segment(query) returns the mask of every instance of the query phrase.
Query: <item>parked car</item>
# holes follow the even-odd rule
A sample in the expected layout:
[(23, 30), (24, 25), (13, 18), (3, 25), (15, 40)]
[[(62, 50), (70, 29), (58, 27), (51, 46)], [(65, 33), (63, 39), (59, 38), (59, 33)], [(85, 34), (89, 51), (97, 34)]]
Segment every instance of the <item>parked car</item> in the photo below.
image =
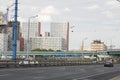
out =
[(104, 67), (113, 67), (114, 66), (113, 61), (114, 60), (106, 60), (104, 64)]

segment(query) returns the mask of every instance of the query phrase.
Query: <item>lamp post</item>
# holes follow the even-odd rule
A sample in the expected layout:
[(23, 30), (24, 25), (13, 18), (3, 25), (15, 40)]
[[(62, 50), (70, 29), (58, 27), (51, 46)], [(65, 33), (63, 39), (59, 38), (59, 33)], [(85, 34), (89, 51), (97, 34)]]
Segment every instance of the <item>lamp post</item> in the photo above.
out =
[(82, 41), (82, 51), (84, 51), (84, 41), (88, 39), (87, 38), (86, 36)]
[(81, 45), (82, 49), (82, 60), (83, 62), (84, 54), (83, 56), (84, 52), (83, 54), (84, 48), (84, 41), (88, 39), (87, 38), (86, 36), (82, 41), (82, 47)]
[(30, 16), (28, 19), (28, 34), (27, 47), (27, 60), (29, 57), (29, 53), (28, 55), (29, 51), (30, 48), (29, 45), (30, 47), (29, 43), (30, 45), (29, 41), (30, 43), (29, 39), (30, 27), (30, 22), (31, 24), (30, 20), (33, 18), (35, 18), (39, 16), (37, 15), (33, 16)]

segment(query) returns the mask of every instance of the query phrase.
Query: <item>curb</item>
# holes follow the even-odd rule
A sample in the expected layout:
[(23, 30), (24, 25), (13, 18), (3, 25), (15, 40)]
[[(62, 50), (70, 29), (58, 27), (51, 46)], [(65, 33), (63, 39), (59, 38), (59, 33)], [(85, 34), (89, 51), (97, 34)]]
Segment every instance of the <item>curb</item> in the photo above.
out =
[(120, 80), (120, 76), (117, 76), (111, 79), (109, 80)]

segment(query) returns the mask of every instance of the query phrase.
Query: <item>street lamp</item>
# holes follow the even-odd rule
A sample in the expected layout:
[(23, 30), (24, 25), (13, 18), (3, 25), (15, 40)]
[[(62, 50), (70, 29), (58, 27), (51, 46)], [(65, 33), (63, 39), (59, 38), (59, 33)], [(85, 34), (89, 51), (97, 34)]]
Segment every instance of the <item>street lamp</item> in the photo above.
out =
[(82, 44), (81, 48), (83, 49), (80, 50), (84, 51), (84, 41), (87, 40), (87, 37), (82, 40)]
[(28, 19), (28, 35), (27, 48), (27, 60), (29, 57), (28, 53), (30, 48), (29, 45), (30, 47), (29, 43), (30, 45), (29, 41), (30, 43), (29, 39), (30, 27), (30, 20), (33, 18), (35, 18), (39, 16), (37, 15), (33, 16), (30, 16)]
[(86, 36), (82, 41), (82, 47), (81, 45), (82, 55), (82, 62), (84, 57), (84, 55), (83, 57), (84, 45), (84, 41), (88, 39), (87, 38)]

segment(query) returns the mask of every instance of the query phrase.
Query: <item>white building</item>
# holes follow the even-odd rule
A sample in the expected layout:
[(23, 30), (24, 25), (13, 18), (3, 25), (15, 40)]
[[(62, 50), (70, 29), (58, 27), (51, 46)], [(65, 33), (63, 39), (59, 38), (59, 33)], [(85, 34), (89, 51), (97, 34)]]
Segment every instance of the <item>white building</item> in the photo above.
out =
[[(25, 52), (27, 50), (27, 46), (28, 38), (30, 39), (32, 37), (38, 37), (38, 34), (40, 34), (40, 29), (39, 22), (30, 22), (30, 24), (27, 23), (29, 22), (23, 22), (21, 25), (21, 30), (22, 36), (24, 39), (24, 44), (25, 50), (24, 48)], [(29, 36), (28, 34), (29, 32)], [(28, 26), (29, 25), (31, 26)]]
[(51, 30), (50, 31), (51, 37), (60, 37), (64, 39), (65, 44), (64, 45), (66, 49), (64, 50), (68, 51), (69, 47), (69, 23), (51, 23)]
[[(28, 39), (28, 33), (29, 33), (29, 38), (33, 37), (37, 37), (38, 35), (38, 22), (31, 22), (29, 28), (28, 27), (28, 22), (23, 22), (21, 25), (21, 30), (22, 36), (24, 39)], [(28, 32), (28, 31), (29, 31), (29, 32)]]
[(0, 33), (0, 51), (2, 52), (3, 51), (7, 51), (8, 45), (8, 35), (3, 33)]
[(47, 49), (47, 50), (51, 49), (56, 51), (57, 50), (65, 51), (66, 49), (66, 47), (64, 45), (65, 43), (63, 38), (59, 37), (36, 37), (34, 38), (30, 38), (30, 44), (31, 42), (30, 47), (30, 49), (33, 50), (38, 48), (41, 49)]

